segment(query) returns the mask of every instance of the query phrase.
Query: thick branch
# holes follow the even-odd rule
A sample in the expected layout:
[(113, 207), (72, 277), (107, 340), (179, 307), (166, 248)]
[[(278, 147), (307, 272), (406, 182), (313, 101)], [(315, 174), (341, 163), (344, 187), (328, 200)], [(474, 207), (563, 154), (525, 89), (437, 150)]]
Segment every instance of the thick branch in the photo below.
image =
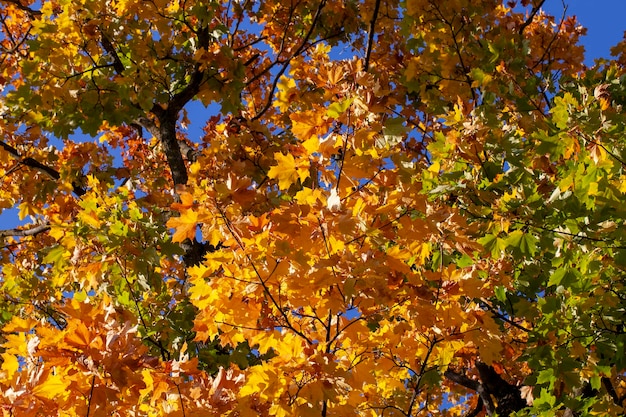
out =
[(482, 397), (479, 396), (478, 399), (477, 403), (475, 408), (468, 413), (465, 417), (477, 417), (480, 412), (482, 411), (484, 404)]
[(602, 377), (602, 379), (601, 380), (607, 392), (612, 399), (615, 404), (622, 407), (622, 403), (626, 397), (623, 396), (620, 398), (617, 393), (611, 381), (608, 377)]
[(161, 142), (172, 174), (174, 185), (183, 185), (187, 184), (188, 178), (187, 168), (185, 164), (176, 134), (176, 129), (177, 113), (166, 112), (164, 116), (160, 119), (159, 134), (158, 138)]
[(488, 393), (494, 396), (497, 403), (496, 412), (500, 417), (508, 416), (512, 413), (520, 410), (526, 407), (526, 402), (522, 399), (520, 389), (516, 386), (511, 384), (506, 381), (491, 367), (481, 362), (477, 362), (476, 366), (478, 370), (483, 386), (487, 389)]
[(22, 4), (19, 0), (4, 0), (4, 2), (11, 4), (15, 6), (19, 9), (25, 12), (29, 15), (30, 18), (33, 18), (42, 14), (42, 12), (31, 8)]
[(507, 382), (491, 367), (481, 362), (477, 362), (476, 366), (481, 382), (471, 379), (465, 375), (456, 372), (449, 369), (443, 375), (451, 381), (477, 392), (481, 398), (486, 411), (489, 416), (498, 415), (503, 417), (509, 415), (526, 407), (526, 402), (521, 398), (521, 393), (518, 387)]
[(18, 237), (32, 236), (48, 231), (51, 227), (47, 224), (43, 224), (27, 229), (14, 229), (0, 230), (0, 238), (3, 238), (11, 236)]
[(118, 55), (114, 47), (108, 37), (103, 34), (101, 37), (101, 43), (106, 52), (112, 57), (113, 61), (113, 66), (117, 74), (120, 75), (123, 73), (125, 68)]
[[(183, 108), (199, 91), (205, 76), (205, 72), (201, 70), (199, 65), (196, 65), (188, 83), (182, 90), (171, 97), (166, 106), (157, 103), (153, 107), (151, 111), (157, 118), (159, 122), (158, 126), (153, 122), (146, 118), (139, 118), (136, 123), (147, 129), (152, 134), (163, 144), (164, 150), (172, 175), (174, 181), (174, 185), (185, 185), (188, 180), (188, 174), (183, 155), (183, 150), (188, 157), (192, 156), (191, 150), (176, 138), (176, 125), (179, 113)], [(198, 33), (198, 42), (200, 46), (205, 46), (209, 43), (208, 27), (201, 29)]]
[(492, 399), (488, 391), (480, 382), (473, 380), (462, 374), (460, 374), (449, 369), (444, 373), (445, 377), (451, 381), (463, 386), (469, 389), (476, 391), (479, 395), (481, 407), (484, 405), (489, 416), (493, 415), (495, 411), (495, 407)]
[[(188, 173), (185, 158), (190, 161), (195, 160), (197, 156), (196, 152), (184, 142), (179, 140), (176, 135), (176, 126), (179, 114), (183, 108), (199, 91), (205, 77), (205, 73), (197, 64), (191, 75), (189, 83), (180, 91), (171, 97), (166, 106), (156, 103), (150, 112), (158, 119), (158, 124), (146, 117), (141, 117), (134, 122), (148, 131), (161, 142), (173, 180), (175, 186), (188, 184)], [(212, 246), (194, 239), (188, 239), (180, 245), (185, 253), (183, 257), (186, 266), (190, 267), (201, 263), (206, 253), (217, 250)], [(202, 47), (206, 47), (209, 42), (208, 26), (198, 30), (198, 44)]]
[[(22, 158), (21, 154), (15, 148), (3, 141), (0, 141), (0, 146), (22, 165), (32, 168), (36, 169), (50, 177), (52, 179), (56, 181), (60, 180), (60, 175), (58, 171), (30, 157)], [(86, 190), (82, 187), (76, 184), (72, 184), (74, 194), (80, 197), (86, 193)]]
[(478, 381), (471, 379), (464, 375), (448, 369), (444, 374), (445, 377), (451, 381), (463, 386), (467, 388), (472, 390), (477, 391), (480, 385)]
[[(196, 64), (193, 72), (191, 75), (189, 83), (179, 92), (174, 95), (168, 102), (167, 112), (174, 113), (177, 121), (178, 114), (187, 103), (195, 97), (199, 91), (205, 76), (205, 71), (201, 69), (201, 64)], [(208, 26), (207, 26), (200, 29), (197, 33), (198, 43), (199, 47), (208, 47), (210, 42), (209, 31)]]

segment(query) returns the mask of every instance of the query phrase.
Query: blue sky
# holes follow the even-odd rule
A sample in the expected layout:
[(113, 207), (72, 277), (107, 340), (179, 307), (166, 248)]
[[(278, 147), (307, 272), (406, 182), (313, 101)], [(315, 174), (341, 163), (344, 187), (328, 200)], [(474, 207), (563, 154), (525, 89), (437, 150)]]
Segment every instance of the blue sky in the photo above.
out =
[[(587, 35), (581, 39), (586, 49), (586, 64), (591, 66), (596, 58), (604, 57), (610, 58), (610, 48), (621, 40), (626, 29), (626, 0), (547, 0), (544, 6), (544, 10), (559, 18), (563, 13), (564, 7), (567, 6), (567, 15), (576, 15), (580, 23), (588, 29)], [(0, 215), (0, 229), (6, 229), (14, 227), (19, 224), (26, 224), (28, 219), (19, 222), (16, 209), (2, 211)], [(199, 106), (190, 106), (190, 117), (193, 121), (193, 112), (199, 110)]]

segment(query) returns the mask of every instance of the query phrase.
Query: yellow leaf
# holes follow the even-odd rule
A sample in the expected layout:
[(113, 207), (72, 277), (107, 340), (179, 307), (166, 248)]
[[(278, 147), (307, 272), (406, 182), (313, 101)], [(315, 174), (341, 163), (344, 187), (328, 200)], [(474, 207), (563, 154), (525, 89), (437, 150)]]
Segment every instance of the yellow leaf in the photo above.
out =
[(18, 216), (20, 220), (22, 220), (27, 217), (26, 216), (39, 214), (40, 212), (37, 207), (32, 205), (28, 202), (24, 202), (19, 205), (19, 211)]
[(273, 369), (267, 364), (262, 364), (262, 365), (249, 368), (250, 370), (245, 384), (239, 392), (239, 397), (245, 397), (254, 394), (258, 394), (259, 398), (263, 400), (269, 399), (268, 394), (271, 390), (268, 389), (275, 380), (277, 376), (274, 369)]
[(445, 367), (451, 362), (456, 352), (464, 346), (466, 342), (460, 341), (454, 341), (445, 341), (439, 345), (438, 356), (438, 362), (440, 366)]
[(14, 374), (19, 370), (19, 362), (16, 356), (9, 353), (4, 353), (1, 355), (3, 359), (1, 370), (7, 373), (3, 379), (3, 380), (7, 381), (12, 379)]
[(24, 319), (17, 316), (13, 316), (10, 322), (6, 324), (3, 329), (2, 329), (4, 333), (21, 332), (28, 332), (32, 331), (34, 327), (38, 324), (38, 321), (34, 319), (29, 317)]
[(439, 161), (435, 161), (428, 167), (428, 171), (433, 172), (438, 174), (441, 168), (440, 169), (440, 165)]
[[(181, 192), (180, 194), (180, 198), (181, 202), (179, 203), (173, 203), (171, 206), (172, 209), (178, 211), (182, 212), (189, 209), (193, 207), (194, 203), (194, 198), (190, 193), (186, 192)], [(197, 164), (192, 164), (195, 165)]]
[(309, 176), (309, 159), (296, 161), (291, 154), (284, 155), (281, 153), (275, 153), (275, 159), (278, 164), (270, 168), (268, 175), (269, 178), (278, 180), (279, 189), (287, 189), (300, 178), (301, 182)]
[(219, 291), (217, 291), (212, 287), (208, 283), (205, 279), (194, 279), (193, 284), (189, 290), (189, 296), (194, 306), (201, 310), (208, 308), (213, 303), (219, 299), (220, 295)]
[(13, 334), (7, 334), (4, 336), (6, 340), (3, 344), (3, 347), (8, 351), (17, 355), (24, 356), (28, 356), (28, 341), (25, 333), (21, 332)]
[(258, 344), (258, 351), (262, 354), (267, 353), (270, 349), (274, 349), (278, 347), (279, 343), (276, 332), (262, 332), (264, 333), (259, 333), (258, 338), (254, 339), (255, 344)]
[(59, 396), (62, 397), (67, 397), (70, 392), (67, 388), (67, 385), (64, 381), (63, 376), (56, 374), (49, 373), (47, 378), (42, 382), (34, 387), (32, 391), (33, 394), (39, 397), (50, 399), (54, 399)]
[(320, 149), (320, 142), (318, 137), (314, 135), (309, 138), (302, 143), (302, 146), (306, 149), (309, 154), (312, 154), (316, 152)]
[(294, 200), (299, 204), (303, 205), (307, 205), (314, 206), (317, 202), (322, 200), (322, 192), (319, 188), (314, 190), (310, 188), (305, 187), (296, 193)]
[(93, 211), (86, 212), (82, 211), (78, 215), (79, 220), (91, 226), (96, 229), (98, 229), (101, 227), (101, 223), (99, 219), (97, 214)]
[(277, 98), (274, 103), (274, 106), (278, 107), (281, 112), (287, 111), (296, 91), (296, 84), (293, 78), (289, 78), (283, 75), (277, 85)]
[(146, 396), (153, 390), (154, 386), (154, 380), (152, 376), (150, 371), (146, 369), (145, 368), (142, 372), (143, 382), (145, 383), (146, 387), (147, 388), (141, 389), (140, 389), (139, 393), (141, 397), (145, 397)]
[(84, 323), (80, 322), (75, 322), (67, 333), (65, 337), (65, 342), (70, 345), (82, 348), (90, 346), (93, 338), (89, 330)]

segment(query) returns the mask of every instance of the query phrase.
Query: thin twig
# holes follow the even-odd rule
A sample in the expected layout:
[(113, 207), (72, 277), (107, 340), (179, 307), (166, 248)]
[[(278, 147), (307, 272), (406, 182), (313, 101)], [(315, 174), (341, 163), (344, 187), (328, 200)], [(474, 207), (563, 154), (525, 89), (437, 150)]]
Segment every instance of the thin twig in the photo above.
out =
[(443, 340), (436, 337), (433, 337), (432, 341), (428, 338), (429, 344), (428, 349), (423, 361), (420, 371), (417, 377), (417, 381), (413, 389), (412, 397), (406, 415), (411, 416), (419, 394), (422, 381), (425, 374), (434, 368), (427, 368), (428, 362), (430, 357), (433, 352), (436, 345)]
[(292, 59), (301, 54), (306, 48), (310, 38), (312, 35), (314, 30), (317, 25), (322, 10), (325, 6), (327, 0), (322, 0), (319, 4), (311, 24), (300, 45), (289, 58), (285, 61), (275, 77), (268, 95), (267, 100), (263, 108), (250, 120), (254, 121), (258, 119), (271, 107), (274, 93), (277, 87), (280, 78), (286, 71)]
[(250, 264), (264, 291), (276, 309), (280, 314), (285, 322), (285, 326), (281, 326), (288, 328), (308, 343), (312, 345), (313, 341), (302, 332), (294, 327), (286, 313), (279, 302), (275, 298), (267, 284), (267, 282), (273, 272), (264, 280), (251, 257), (247, 252), (243, 243), (239, 238), (226, 214), (218, 207), (219, 214), (223, 219), (228, 230), (235, 240), (236, 240), (237, 244)]
[(179, 384), (177, 384), (175, 383), (179, 396), (181, 407), (183, 417), (186, 417), (186, 414), (183, 400), (182, 395)]
[(95, 384), (96, 375), (93, 375), (92, 380), (90, 392), (88, 401), (88, 405), (87, 410), (86, 417), (89, 417), (90, 413), (90, 411), (93, 395)]
[(531, 332), (531, 330), (515, 322), (501, 313), (494, 307), (484, 298), (480, 300), (494, 316), (519, 329), (527, 333)]

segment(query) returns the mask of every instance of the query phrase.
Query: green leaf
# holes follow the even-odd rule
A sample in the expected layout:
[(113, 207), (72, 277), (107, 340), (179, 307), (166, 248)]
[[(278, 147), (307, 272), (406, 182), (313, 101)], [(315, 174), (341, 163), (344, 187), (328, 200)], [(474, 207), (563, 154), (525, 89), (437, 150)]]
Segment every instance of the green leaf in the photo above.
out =
[(591, 386), (594, 390), (599, 390), (601, 386), (601, 377), (597, 375), (593, 376), (592, 376), (589, 381)]
[(553, 286), (551, 285), (559, 286), (565, 276), (566, 272), (567, 271), (563, 268), (559, 268), (553, 272), (550, 276), (548, 283), (548, 286)]
[(326, 112), (326, 115), (331, 118), (337, 118), (345, 112), (350, 106), (353, 100), (354, 99), (350, 98), (341, 101), (332, 103), (328, 108)]
[(556, 398), (551, 394), (550, 394), (548, 390), (542, 387), (540, 396), (534, 400), (534, 407), (540, 410), (550, 410), (555, 406), (556, 402)]
[(126, 237), (128, 234), (129, 230), (127, 225), (117, 221), (110, 226), (110, 232), (114, 235), (122, 237)]
[(551, 386), (553, 385), (555, 378), (553, 369), (549, 368), (540, 371), (538, 376), (537, 379), (537, 384), (548, 384)]
[(626, 250), (622, 249), (616, 249), (614, 253), (614, 257), (613, 258), (615, 263), (619, 266), (623, 268), (626, 268)]
[(383, 128), (383, 136), (376, 139), (376, 146), (380, 148), (391, 147), (395, 146), (403, 140), (406, 134), (407, 129), (404, 125), (406, 120), (401, 117), (396, 118), (390, 118), (385, 121)]
[(517, 230), (510, 233), (506, 240), (507, 245), (517, 250), (521, 255), (525, 255), (534, 256), (537, 250), (537, 245), (538, 239), (531, 234), (530, 233), (526, 233), (520, 230)]
[(478, 243), (479, 243), (490, 253), (493, 258), (499, 258), (501, 254), (504, 250), (508, 244), (504, 240), (492, 234), (488, 234), (478, 239)]
[(60, 245), (56, 245), (47, 253), (43, 260), (44, 263), (51, 263), (56, 264), (63, 259), (63, 256), (66, 252), (66, 248)]
[(507, 299), (506, 298), (506, 289), (502, 286), (498, 286), (494, 288), (494, 293), (498, 301), (505, 303)]
[(564, 100), (560, 97), (555, 97), (555, 107), (553, 107), (551, 111), (552, 115), (552, 120), (555, 124), (558, 129), (566, 129), (569, 118), (568, 110), (567, 105)]
[(493, 77), (489, 74), (486, 74), (482, 69), (478, 68), (473, 68), (470, 73), (472, 79), (474, 79), (477, 86), (481, 86), (487, 84), (492, 81)]

